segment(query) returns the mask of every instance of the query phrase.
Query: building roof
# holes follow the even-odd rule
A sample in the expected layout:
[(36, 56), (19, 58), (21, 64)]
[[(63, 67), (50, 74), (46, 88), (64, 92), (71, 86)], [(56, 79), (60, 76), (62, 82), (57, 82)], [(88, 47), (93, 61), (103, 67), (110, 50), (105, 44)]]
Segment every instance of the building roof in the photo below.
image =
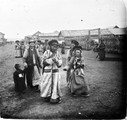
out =
[(32, 38), (32, 35), (28, 35), (24, 37), (31, 38)]
[(60, 32), (56, 31), (52, 33), (42, 33), (38, 35), (41, 37), (43, 36), (44, 38), (45, 36), (48, 37), (46, 36), (56, 37), (60, 34), (58, 33)]
[(32, 36), (39, 35), (42, 33), (39, 31), (37, 31), (37, 32), (32, 35)]
[(59, 33), (63, 35), (61, 36), (67, 37), (80, 36), (84, 36), (88, 35), (88, 30), (63, 30)]
[[(100, 34), (103, 35), (111, 35), (112, 33), (107, 29), (100, 29)], [(90, 34), (91, 35), (98, 35), (98, 33), (99, 35), (98, 30), (93, 30), (95, 31), (91, 31)]]
[(117, 35), (123, 35), (127, 34), (127, 29), (123, 28), (110, 28), (108, 29), (112, 34)]
[[(67, 37), (80, 36), (85, 36), (89, 35), (89, 30), (85, 29), (87, 30), (63, 30), (59, 33), (63, 35), (61, 36)], [(100, 29), (101, 35), (111, 35), (112, 33), (107, 29)], [(98, 30), (94, 30), (90, 32), (90, 35), (98, 35)]]
[(1, 35), (4, 35), (4, 33), (0, 32)]

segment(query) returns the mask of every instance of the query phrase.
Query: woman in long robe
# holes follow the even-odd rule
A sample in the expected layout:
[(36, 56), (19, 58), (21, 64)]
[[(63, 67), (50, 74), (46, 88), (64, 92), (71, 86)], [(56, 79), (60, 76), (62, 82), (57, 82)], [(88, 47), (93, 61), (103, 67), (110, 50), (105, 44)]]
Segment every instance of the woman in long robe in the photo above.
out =
[(17, 58), (21, 57), (21, 46), (19, 41), (16, 41), (15, 50), (15, 57)]
[(66, 65), (64, 69), (65, 70), (67, 70), (66, 78), (67, 84), (69, 80), (70, 70), (71, 69), (67, 69), (65, 68), (69, 66), (67, 66), (71, 58), (74, 54), (73, 49), (75, 46), (79, 45), (79, 43), (75, 40), (73, 40), (72, 39), (70, 48), (67, 52), (66, 60), (67, 58), (66, 63)]
[(44, 67), (43, 69), (43, 73), (40, 86), (40, 92), (41, 92), (40, 94), (43, 99), (49, 102), (54, 103), (59, 103), (61, 99), (60, 82), (59, 66), (60, 68), (62, 64), (62, 59), (60, 54), (59, 54), (57, 50), (58, 42), (55, 40), (53, 40), (49, 42), (50, 48), (50, 50), (45, 51), (42, 57), (42, 66)]
[(82, 50), (81, 46), (76, 46), (73, 48), (74, 52), (74, 56), (72, 57), (71, 58), (68, 64), (68, 68), (70, 72), (70, 75), (69, 73), (68, 78), (69, 82), (68, 80), (68, 86), (72, 95), (76, 95), (89, 96), (89, 89), (88, 85), (86, 81), (84, 70), (84, 63), (83, 63), (84, 61), (82, 56), (81, 55), (81, 51), (82, 53), (81, 48)]

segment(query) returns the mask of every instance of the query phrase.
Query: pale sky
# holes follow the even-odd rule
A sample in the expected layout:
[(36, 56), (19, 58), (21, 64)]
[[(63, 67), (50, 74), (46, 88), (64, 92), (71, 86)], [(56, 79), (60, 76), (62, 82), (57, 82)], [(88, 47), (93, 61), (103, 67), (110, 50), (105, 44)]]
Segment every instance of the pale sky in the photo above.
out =
[(84, 29), (101, 28), (105, 28), (117, 25), (117, 26), (122, 27), (123, 27), (127, 26), (127, 19), (126, 15), (127, 15), (126, 9), (127, 5), (127, 1), (125, 0), (0, 0), (0, 32), (1, 32), (5, 34), (5, 38), (23, 38), (27, 35), (31, 35), (38, 31), (44, 33), (48, 32), (52, 32), (56, 30), (60, 31), (61, 30), (77, 30)]

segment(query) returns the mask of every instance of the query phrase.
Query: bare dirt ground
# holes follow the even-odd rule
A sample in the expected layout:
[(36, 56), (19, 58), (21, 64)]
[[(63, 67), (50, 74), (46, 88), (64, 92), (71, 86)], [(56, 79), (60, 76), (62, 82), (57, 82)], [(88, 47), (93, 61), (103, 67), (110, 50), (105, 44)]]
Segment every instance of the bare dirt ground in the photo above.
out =
[[(40, 92), (30, 91), (28, 88), (25, 93), (21, 95), (17, 94), (14, 90), (13, 74), (14, 70), (14, 63), (18, 63), (22, 64), (22, 58), (15, 58), (15, 55), (14, 44), (8, 44), (0, 47), (0, 95), (1, 105), (0, 103), (1, 117), (4, 118), (20, 118), (35, 119), (58, 118), (62, 119), (67, 118), (87, 118), (91, 119), (98, 118), (123, 118), (125, 114), (125, 110), (123, 108), (124, 102), (123, 95), (125, 95), (122, 90), (123, 90), (122, 81), (122, 77), (123, 73), (122, 69), (122, 65), (121, 56), (108, 54), (105, 56), (107, 57), (105, 61), (100, 61), (95, 58), (97, 54), (92, 51), (83, 51), (83, 53), (85, 60), (85, 68), (86, 80), (89, 85), (90, 89), (90, 97), (85, 98), (83, 97), (75, 97), (71, 96), (66, 85), (66, 72), (62, 70), (64, 68), (62, 67), (60, 71), (61, 75), (61, 81), (62, 99), (62, 103), (54, 105), (42, 101), (40, 97)], [(63, 66), (65, 65), (65, 55), (61, 55), (63, 56)]]

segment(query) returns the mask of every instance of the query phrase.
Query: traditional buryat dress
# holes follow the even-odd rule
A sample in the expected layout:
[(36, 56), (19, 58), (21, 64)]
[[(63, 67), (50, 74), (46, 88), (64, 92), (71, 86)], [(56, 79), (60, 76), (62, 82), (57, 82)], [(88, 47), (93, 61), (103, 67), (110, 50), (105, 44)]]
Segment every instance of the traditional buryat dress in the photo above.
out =
[(15, 47), (15, 57), (21, 57), (21, 48), (20, 44), (16, 44)]
[(68, 86), (72, 94), (77, 95), (88, 95), (89, 93), (89, 88), (85, 80), (84, 68), (83, 59), (84, 58), (79, 58), (73, 57), (70, 59), (68, 66), (69, 64), (69, 68), (70, 74), (68, 76)]
[(61, 94), (60, 89), (60, 78), (59, 69), (57, 68), (61, 67), (62, 63), (62, 59), (60, 53), (59, 55), (58, 50), (56, 53), (54, 57), (55, 57), (58, 64), (57, 66), (52, 60), (52, 52), (50, 50), (46, 50), (48, 51), (45, 51), (42, 57), (42, 62), (44, 66), (45, 66), (43, 70), (44, 70), (43, 73), (40, 86), (40, 92), (41, 92), (40, 94), (42, 98), (45, 98), (50, 97), (50, 102), (57, 102), (58, 98), (60, 98)]

